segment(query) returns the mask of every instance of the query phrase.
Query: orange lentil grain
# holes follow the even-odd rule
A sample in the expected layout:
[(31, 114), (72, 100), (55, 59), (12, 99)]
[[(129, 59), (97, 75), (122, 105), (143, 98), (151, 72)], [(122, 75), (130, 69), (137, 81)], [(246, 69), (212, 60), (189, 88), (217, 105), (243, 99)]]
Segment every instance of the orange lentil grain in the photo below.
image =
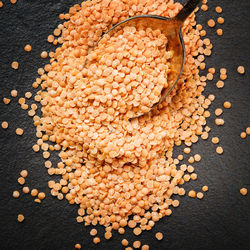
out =
[(219, 81), (218, 80), (216, 84), (217, 88), (223, 88), (224, 86), (224, 82), (220, 80)]
[(215, 9), (217, 13), (222, 13), (222, 8), (219, 6), (218, 5)]
[(21, 223), (22, 222), (24, 221), (24, 215), (22, 214), (18, 214), (17, 219), (17, 221)]
[(195, 198), (196, 196), (196, 192), (194, 190), (190, 190), (192, 191), (189, 191), (188, 196), (192, 198)]
[(247, 135), (249, 135), (250, 133), (250, 127), (247, 127), (246, 130)]
[(0, 2), (0, 8), (4, 7), (3, 6), (3, 2), (1, 0)]
[(155, 235), (156, 239), (158, 240), (162, 240), (163, 238), (163, 234), (161, 232), (157, 232)]
[(14, 198), (18, 198), (20, 195), (19, 191), (13, 191), (13, 196)]
[(93, 243), (96, 244), (100, 243), (100, 238), (99, 237), (95, 237), (93, 240)]
[(219, 126), (225, 125), (224, 124), (224, 120), (222, 119), (216, 118), (215, 120), (215, 124)]
[(48, 57), (48, 53), (45, 51), (43, 51), (40, 56), (42, 56), (40, 57), (44, 59)]
[(224, 151), (222, 147), (220, 146), (219, 145), (216, 149), (216, 153), (220, 155), (223, 154), (223, 150)]
[(201, 192), (198, 192), (196, 196), (197, 196), (198, 199), (202, 199), (204, 196), (205, 195)]
[(220, 108), (217, 108), (215, 111), (215, 115), (218, 116), (220, 116), (223, 112), (224, 111)]
[(208, 190), (208, 185), (207, 187), (206, 185), (202, 187), (202, 191), (205, 192), (209, 191)]
[(29, 99), (32, 97), (32, 93), (30, 92), (26, 92), (25, 95), (26, 98)]
[(11, 96), (13, 97), (17, 97), (18, 93), (17, 90), (11, 90)]
[(49, 43), (53, 43), (54, 39), (55, 39), (53, 35), (49, 35), (47, 40)]
[(238, 66), (237, 70), (239, 74), (244, 74), (245, 72), (245, 68), (242, 66)]
[(104, 236), (105, 236), (105, 239), (111, 239), (112, 235), (113, 234), (109, 231), (107, 231)]
[(24, 48), (24, 49), (26, 52), (30, 52), (32, 49), (31, 45), (27, 44)]
[(141, 244), (141, 242), (139, 241), (134, 241), (133, 243), (133, 247), (137, 249), (140, 248)]
[(121, 242), (122, 245), (124, 246), (128, 246), (129, 243), (127, 239), (123, 239)]
[(3, 121), (1, 124), (1, 125), (3, 129), (7, 129), (8, 127), (8, 122), (7, 121)]
[(208, 10), (208, 6), (206, 4), (202, 4), (201, 8), (203, 11), (207, 11)]
[(58, 29), (55, 29), (53, 33), (55, 36), (59, 36), (61, 34), (61, 30), (57, 28)]
[(96, 236), (97, 234), (97, 230), (95, 229), (91, 229), (90, 234), (92, 236)]
[(29, 187), (23, 187), (22, 189), (23, 193), (28, 194), (30, 190)]
[(32, 189), (31, 192), (31, 196), (35, 197), (36, 196), (38, 195), (38, 190), (36, 189)]
[(223, 30), (221, 29), (217, 29), (216, 31), (217, 35), (222, 36), (223, 34)]
[(38, 198), (41, 200), (43, 200), (46, 196), (44, 192), (40, 192), (39, 194), (38, 192)]
[(18, 183), (21, 185), (23, 185), (25, 183), (25, 179), (23, 177), (19, 177), (18, 179)]
[(141, 234), (142, 231), (141, 228), (137, 227), (133, 229), (133, 233), (137, 236)]
[(247, 189), (246, 188), (242, 188), (241, 187), (240, 192), (243, 196), (247, 195)]
[(75, 243), (75, 249), (81, 249), (81, 244), (77, 243), (76, 245)]
[(16, 129), (16, 134), (20, 136), (23, 135), (23, 129), (19, 128)]
[(149, 250), (149, 245), (143, 245), (141, 248), (141, 250)]
[(211, 20), (208, 20), (208, 26), (210, 27), (214, 27), (215, 25), (215, 21), (213, 19), (209, 19)]
[(224, 18), (220, 17), (219, 18), (218, 16), (217, 21), (219, 24), (223, 24), (224, 22)]
[(231, 103), (227, 101), (225, 102), (224, 102), (223, 106), (225, 107), (223, 108), (230, 109), (231, 107)]
[(213, 144), (218, 144), (219, 142), (219, 138), (217, 137), (213, 137), (211, 140)]
[(243, 139), (245, 139), (247, 135), (246, 132), (241, 132), (240, 137)]
[(3, 98), (3, 103), (7, 105), (8, 104), (12, 101), (8, 98)]
[(13, 61), (11, 65), (12, 68), (16, 70), (18, 69), (19, 65), (20, 64), (16, 61)]
[(28, 171), (26, 170), (22, 170), (20, 173), (21, 177), (22, 177), (26, 178), (28, 175)]

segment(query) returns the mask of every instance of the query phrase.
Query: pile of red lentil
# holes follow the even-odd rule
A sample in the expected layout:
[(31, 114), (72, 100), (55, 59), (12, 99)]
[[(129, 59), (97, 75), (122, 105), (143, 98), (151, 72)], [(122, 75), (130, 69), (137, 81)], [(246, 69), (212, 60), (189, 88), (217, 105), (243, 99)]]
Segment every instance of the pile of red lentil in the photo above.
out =
[[(130, 120), (139, 112), (148, 112), (153, 104), (158, 102), (162, 89), (168, 86), (169, 60), (173, 55), (165, 49), (169, 40), (158, 30), (153, 30), (146, 27), (125, 27), (112, 37), (106, 36), (99, 45), (95, 47), (102, 34), (115, 24), (135, 15), (150, 14), (173, 17), (182, 9), (182, 5), (171, 0), (93, 0), (74, 5), (67, 14), (60, 14), (60, 19), (66, 21), (54, 30), (54, 34), (48, 37), (49, 42), (60, 46), (53, 52), (42, 51), (41, 58), (50, 57), (50, 63), (38, 70), (40, 77), (33, 84), (34, 88), (41, 87), (33, 99), (41, 104), (42, 117), (36, 115), (37, 105), (33, 103), (28, 113), (33, 119), (36, 129), (37, 143), (32, 147), (35, 152), (42, 152), (49, 175), (61, 175), (60, 181), (49, 181), (52, 195), (61, 200), (65, 197), (70, 204), (79, 204), (77, 222), (87, 225), (103, 225), (106, 231), (105, 238), (109, 240), (112, 236), (112, 230), (118, 230), (120, 234), (124, 234), (126, 226), (133, 229), (134, 235), (140, 235), (143, 230), (150, 230), (162, 217), (171, 215), (173, 207), (179, 206), (179, 200), (171, 198), (173, 194), (182, 196), (186, 193), (182, 185), (190, 180), (196, 180), (197, 176), (192, 165), (181, 164), (184, 157), (181, 153), (175, 160), (172, 156), (174, 146), (185, 144), (184, 154), (191, 154), (191, 145), (201, 138), (207, 140), (210, 129), (206, 124), (206, 120), (210, 115), (208, 109), (215, 96), (211, 94), (207, 97), (202, 94), (208, 80), (212, 80), (215, 69), (210, 67), (207, 76), (199, 76), (199, 69), (205, 69), (205, 56), (211, 55), (212, 45), (208, 38), (202, 39), (207, 34), (200, 24), (196, 24), (194, 12), (185, 22), (182, 29), (186, 52), (186, 61), (181, 78), (166, 100), (155, 109), (143, 116)], [(202, 199), (208, 187), (203, 185), (202, 192), (189, 191), (188, 195), (193, 198)], [(217, 88), (223, 88), (226, 77), (226, 69), (220, 69), (220, 79), (217, 83)], [(36, 197), (35, 201), (40, 202), (45, 198), (45, 194), (33, 188), (31, 195)], [(56, 165), (49, 160), (51, 151), (57, 151), (61, 159)], [(17, 182), (24, 185), (28, 172), (23, 169)], [(189, 164), (201, 161), (201, 156), (196, 154), (190, 156), (188, 160)], [(96, 228), (89, 233), (94, 237), (94, 243), (100, 243)], [(24, 98), (20, 98), (19, 103), (22, 109), (29, 109)], [(224, 119), (216, 118), (215, 123), (220, 126), (224, 124)], [(240, 137), (245, 138), (250, 132), (250, 128), (247, 128)], [(224, 111), (219, 107), (214, 113), (219, 117)], [(215, 151), (221, 155), (224, 149), (219, 145)], [(203, 0), (202, 10), (207, 11), (207, 1)], [(214, 136), (211, 143), (218, 144), (220, 139)], [(12, 62), (12, 69), (18, 69), (18, 62)], [(231, 102), (224, 102), (224, 108), (231, 108)], [(133, 247), (138, 249), (141, 243), (135, 240)], [(16, 133), (21, 136), (24, 131), (18, 127)], [(216, 22), (209, 20), (208, 25), (213, 28)], [(26, 44), (25, 51), (30, 52), (33, 48)], [(244, 75), (244, 67), (240, 66), (238, 72)], [(163, 236), (160, 232), (155, 235), (159, 241)], [(218, 24), (224, 23), (223, 17), (218, 17)], [(33, 95), (28, 91), (25, 96), (28, 100)], [(23, 187), (23, 193), (29, 193), (29, 187)], [(3, 121), (2, 126), (6, 130), (9, 124)], [(20, 193), (14, 190), (13, 195), (17, 199)], [(121, 244), (128, 247), (128, 242), (125, 238)], [(11, 99), (3, 98), (4, 103), (9, 104)], [(24, 221), (23, 215), (18, 215), (18, 221)], [(11, 96), (16, 97), (18, 93), (13, 89)], [(223, 10), (218, 6), (215, 10), (220, 14)], [(248, 191), (243, 188), (241, 192), (244, 196)], [(145, 250), (150, 248), (145, 245), (141, 248)], [(216, 32), (222, 36), (222, 29)], [(80, 249), (82, 245), (76, 244), (76, 248)]]
[[(206, 82), (200, 79), (198, 67), (204, 60), (204, 51), (211, 53), (212, 46), (210, 42), (204, 43), (200, 36), (199, 25), (197, 29), (194, 13), (188, 18), (183, 27), (183, 35), (186, 48), (186, 62), (182, 76), (175, 88), (163, 103), (154, 111), (131, 121), (127, 119), (133, 117), (138, 110), (145, 113), (159, 98), (162, 87), (167, 86), (168, 60), (171, 56), (171, 52), (165, 50), (167, 40), (159, 31), (143, 27), (126, 27), (113, 37), (107, 37), (93, 50), (102, 33), (106, 31), (113, 25), (131, 16), (145, 14), (155, 14), (173, 18), (182, 8), (181, 4), (170, 1), (88, 1), (72, 7), (68, 13), (59, 16), (67, 20), (63, 25), (58, 26), (61, 36), (57, 39), (49, 35), (50, 42), (57, 41), (62, 44), (54, 53), (50, 53), (50, 64), (46, 65), (40, 79), (36, 83), (43, 89), (37, 92), (36, 100), (42, 104), (42, 117), (34, 116), (34, 123), (37, 129), (38, 143), (34, 147), (42, 149), (45, 158), (50, 157), (48, 141), (54, 142), (53, 150), (58, 150), (61, 161), (55, 167), (47, 161), (49, 174), (62, 175), (61, 182), (49, 181), (52, 195), (66, 198), (70, 204), (79, 204), (77, 221), (90, 225), (104, 225), (108, 233), (113, 229), (118, 230), (128, 225), (138, 235), (143, 230), (150, 230), (159, 219), (172, 213), (171, 207), (178, 207), (179, 201), (171, 198), (173, 194), (185, 195), (185, 190), (179, 186), (185, 182), (197, 178), (192, 166), (176, 167), (180, 160), (172, 158), (173, 146), (184, 143), (189, 147), (198, 141), (198, 137), (208, 133), (204, 130), (208, 111), (205, 111), (214, 99), (213, 94), (207, 98), (202, 95)], [(194, 160), (200, 161), (199, 155)]]

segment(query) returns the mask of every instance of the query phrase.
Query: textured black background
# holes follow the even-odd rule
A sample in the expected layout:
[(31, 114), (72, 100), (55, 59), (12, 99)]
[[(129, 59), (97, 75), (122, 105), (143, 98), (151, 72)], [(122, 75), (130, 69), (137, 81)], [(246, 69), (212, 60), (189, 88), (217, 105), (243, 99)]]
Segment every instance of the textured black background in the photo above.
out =
[[(201, 153), (202, 159), (195, 170), (198, 175), (198, 179), (185, 185), (188, 191), (192, 188), (199, 191), (203, 185), (209, 185), (209, 191), (202, 200), (192, 199), (186, 196), (181, 198), (180, 208), (175, 209), (171, 217), (164, 218), (149, 232), (145, 232), (137, 238), (128, 230), (125, 235), (130, 242), (139, 239), (145, 244), (149, 244), (152, 249), (201, 250), (212, 250), (223, 249), (227, 250), (242, 249), (250, 249), (250, 201), (249, 196), (243, 197), (239, 192), (240, 188), (244, 186), (250, 188), (249, 152), (250, 138), (240, 139), (240, 132), (250, 125), (249, 96), (250, 92), (249, 77), (249, 20), (250, 0), (209, 0), (207, 12), (200, 11), (197, 18), (204, 26), (214, 46), (213, 53), (206, 61), (208, 67), (214, 66), (216, 70), (215, 79), (207, 83), (206, 94), (215, 93), (216, 99), (210, 108), (212, 116), (208, 119), (208, 124), (212, 129), (208, 141), (201, 141), (192, 147), (192, 153)], [(50, 196), (47, 182), (50, 178), (47, 173), (41, 155), (32, 151), (31, 147), (35, 142), (35, 130), (32, 124), (32, 119), (27, 116), (27, 112), (20, 109), (16, 99), (7, 106), (0, 102), (0, 122), (6, 120), (10, 123), (7, 132), (0, 128), (0, 202), (0, 249), (15, 249), (34, 250), (43, 249), (54, 250), (73, 249), (75, 243), (81, 243), (85, 249), (122, 249), (120, 242), (123, 237), (115, 233), (112, 239), (108, 241), (102, 241), (97, 247), (93, 244), (89, 232), (90, 228), (76, 223), (77, 206), (68, 205), (66, 201), (60, 201)], [(67, 11), (70, 6), (77, 2), (72, 0), (18, 0), (17, 4), (11, 5), (8, 0), (3, 0), (4, 6), (0, 11), (0, 88), (1, 98), (10, 96), (10, 89), (17, 89), (20, 97), (30, 90), (31, 85), (37, 76), (37, 69), (47, 62), (39, 57), (41, 50), (54, 48), (46, 43), (47, 37), (60, 22), (58, 14)], [(22, 190), (16, 181), (21, 169), (27, 169), (29, 173), (26, 185), (47, 192), (47, 197), (40, 205), (33, 202), (31, 196), (22, 194), (19, 199), (12, 199), (12, 190)], [(214, 125), (214, 110), (222, 105), (225, 100), (231, 101), (232, 106), (231, 110), (225, 110), (223, 116), (225, 124), (222, 128)], [(222, 27), (225, 34), (221, 37), (216, 36), (216, 28), (208, 28), (206, 23), (209, 18), (225, 17), (225, 23)], [(226, 67), (228, 71), (228, 77), (222, 90), (217, 89), (215, 85), (220, 67)], [(221, 157), (215, 153), (216, 146), (210, 142), (212, 136), (219, 136), (221, 140), (220, 144), (224, 149), (224, 153)], [(236, 70), (238, 65), (244, 65), (247, 71), (244, 76), (238, 74)], [(154, 238), (154, 234), (161, 230), (164, 234), (164, 240), (160, 242)], [(18, 60), (20, 64), (19, 70), (15, 71), (10, 66), (13, 60)], [(17, 127), (24, 128), (24, 135), (20, 138), (14, 133)], [(18, 213), (23, 213), (26, 220), (22, 223), (17, 223), (16, 218)], [(31, 53), (25, 52), (23, 48), (29, 42), (33, 48)], [(217, 14), (214, 9), (218, 4), (223, 7), (223, 14)], [(175, 149), (176, 156), (182, 150), (183, 146)], [(98, 231), (103, 236), (103, 228)]]

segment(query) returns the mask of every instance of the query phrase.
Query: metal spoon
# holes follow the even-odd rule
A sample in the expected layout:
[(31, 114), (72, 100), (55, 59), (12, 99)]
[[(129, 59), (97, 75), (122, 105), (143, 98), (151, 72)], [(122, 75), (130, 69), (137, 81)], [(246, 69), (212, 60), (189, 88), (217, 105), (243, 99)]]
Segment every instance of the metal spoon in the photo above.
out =
[[(195, 9), (201, 0), (189, 0), (184, 6), (182, 10), (173, 18), (167, 18), (162, 16), (154, 15), (145, 15), (135, 16), (127, 19), (115, 25), (103, 35), (107, 34), (110, 36), (117, 32), (121, 29), (126, 26), (138, 26), (142, 25), (153, 30), (158, 29), (168, 38), (167, 50), (173, 52), (173, 56), (170, 62), (170, 68), (171, 72), (168, 76), (168, 82), (169, 86), (161, 90), (161, 97), (159, 101), (152, 106), (149, 112), (161, 103), (169, 94), (174, 87), (178, 80), (182, 72), (185, 60), (185, 48), (182, 35), (181, 28), (183, 24), (186, 19)], [(131, 119), (138, 118), (146, 113), (135, 114), (137, 115)], [(102, 36), (97, 44), (100, 42), (103, 36)]]

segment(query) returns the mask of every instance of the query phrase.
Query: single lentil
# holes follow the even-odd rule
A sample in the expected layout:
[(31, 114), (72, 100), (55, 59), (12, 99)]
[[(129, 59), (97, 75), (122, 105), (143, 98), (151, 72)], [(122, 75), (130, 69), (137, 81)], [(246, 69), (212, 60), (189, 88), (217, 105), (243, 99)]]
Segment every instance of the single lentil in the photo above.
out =
[(238, 66), (237, 70), (239, 74), (244, 74), (245, 72), (245, 68), (242, 66)]
[(20, 223), (24, 221), (24, 215), (22, 214), (18, 214), (17, 219), (19, 223), (20, 221)]
[(11, 65), (12, 68), (16, 70), (18, 69), (19, 65), (20, 64), (16, 61), (13, 61)]
[(247, 195), (247, 189), (246, 188), (242, 188), (241, 187), (240, 192), (243, 196)]
[(14, 198), (18, 198), (20, 195), (19, 191), (13, 191), (13, 196)]
[(26, 52), (30, 52), (32, 49), (31, 45), (27, 44), (24, 48), (24, 49)]
[(1, 123), (1, 125), (3, 129), (7, 129), (8, 127), (8, 123), (9, 122), (5, 121)]
[(216, 149), (216, 153), (220, 155), (223, 154), (223, 148), (220, 146), (219, 145)]

